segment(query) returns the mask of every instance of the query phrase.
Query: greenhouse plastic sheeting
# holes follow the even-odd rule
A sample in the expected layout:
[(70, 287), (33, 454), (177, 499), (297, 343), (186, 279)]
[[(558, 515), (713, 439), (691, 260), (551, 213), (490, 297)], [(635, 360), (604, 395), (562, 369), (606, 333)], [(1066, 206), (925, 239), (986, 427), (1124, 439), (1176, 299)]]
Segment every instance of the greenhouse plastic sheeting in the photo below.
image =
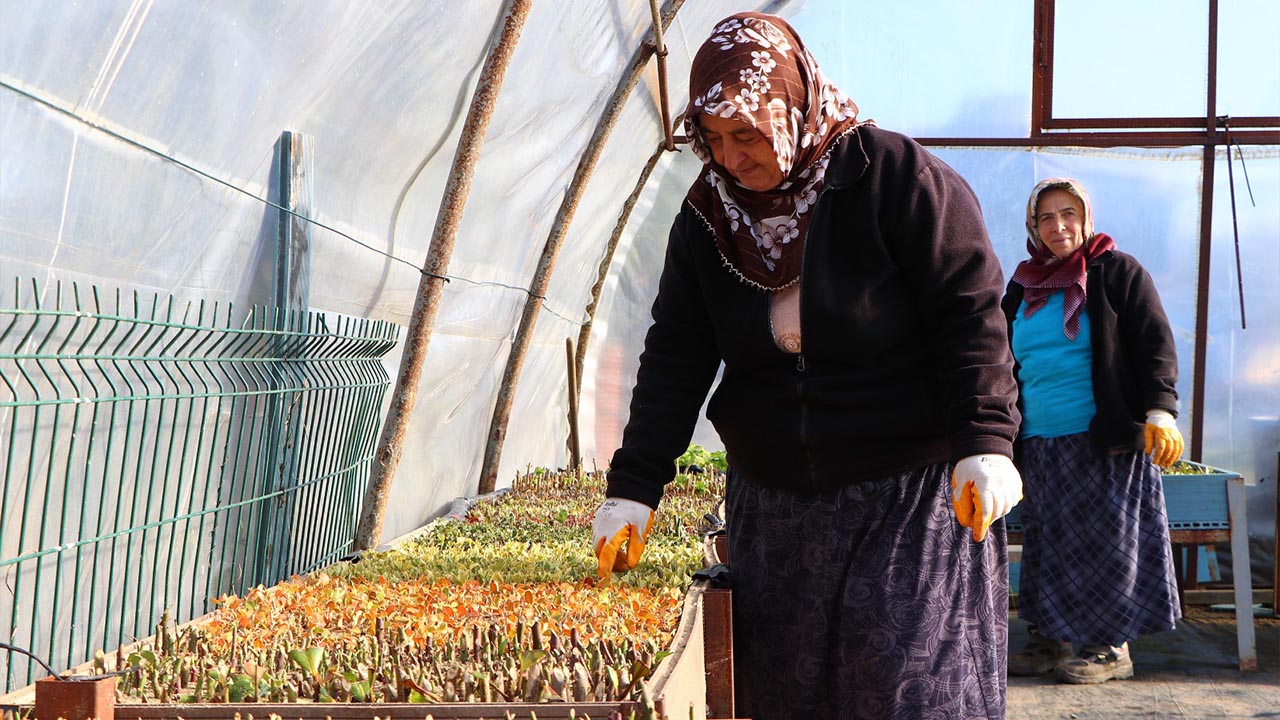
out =
[[(0, 166), (0, 244), (6, 276), (94, 285), (244, 306), (271, 302), (276, 230), (274, 151), (282, 130), (304, 133), (313, 147), (310, 306), (319, 310), (406, 323), (474, 86), (505, 9), (502, 2), (70, 3), (28, 4), (0, 1), (0, 124), (5, 130)], [(410, 531), (427, 521), (454, 497), (474, 492), (496, 396), (535, 267), (583, 151), (639, 46), (652, 36), (648, 1), (533, 3), (502, 85), (461, 222), (400, 473), (392, 492), (383, 538)], [(498, 475), (504, 485), (519, 466), (564, 464), (568, 428), (564, 337), (577, 337), (604, 248), (638, 171), (661, 141), (656, 73), (651, 62), (623, 111), (569, 229), (522, 372)], [(673, 104), (679, 110), (690, 55), (716, 19), (742, 6), (689, 2), (668, 32)], [(399, 353), (385, 361), (394, 377)], [(608, 348), (606, 332), (592, 340)]]
[[(314, 148), (311, 306), (319, 310), (406, 323), (467, 110), (489, 44), (501, 28), (502, 2), (218, 2), (27, 3), (0, 1), (0, 253), (5, 276), (74, 281), (243, 305), (270, 302), (275, 232), (273, 149), (283, 130), (305, 133)], [(447, 507), (452, 497), (474, 493), (496, 397), (534, 269), (581, 156), (627, 66), (650, 30), (650, 6), (641, 0), (534, 2), (500, 92), (462, 220), (383, 537), (411, 531)], [(826, 71), (880, 126), (921, 137), (1026, 137), (1031, 104), (1032, 3), (933, 3), (857, 5), (831, 0), (779, 4), (687, 0), (666, 36), (673, 115), (683, 108), (689, 59), (715, 20), (732, 11), (769, 6), (790, 17)], [(1095, 194), (1101, 226), (1150, 267), (1178, 333), (1184, 434), (1188, 433), (1199, 201), (1198, 150), (1037, 152), (994, 148), (937, 150), (975, 185), (1006, 274), (1022, 256), (1021, 208), (1032, 182), (1051, 173), (1078, 175)], [(1239, 165), (1235, 180), (1250, 327), (1240, 329), (1224, 153), (1216, 171), (1205, 461), (1256, 476), (1271, 472), (1261, 462), (1268, 417), (1280, 403), (1275, 357), (1274, 295), (1277, 154), (1275, 148), (1244, 148), (1257, 206), (1247, 204)], [(559, 466), (567, 460), (565, 337), (577, 337), (608, 238), (643, 165), (660, 141), (656, 74), (651, 61), (621, 114), (565, 237), (516, 392), (498, 476), (500, 486), (526, 464)], [(661, 160), (623, 234), (596, 317), (584, 369), (581, 428), (584, 455), (603, 466), (618, 442), (670, 223), (698, 166), (686, 148)], [(1220, 108), (1240, 114), (1280, 115), (1275, 48), (1258, 29), (1274, 26), (1275, 3), (1222, 6)], [(1203, 93), (1202, 82), (1166, 85), (1168, 93)], [(1116, 102), (1088, 79), (1098, 108)], [(718, 444), (704, 420), (694, 440)], [(1168, 107), (1196, 107), (1180, 95)]]

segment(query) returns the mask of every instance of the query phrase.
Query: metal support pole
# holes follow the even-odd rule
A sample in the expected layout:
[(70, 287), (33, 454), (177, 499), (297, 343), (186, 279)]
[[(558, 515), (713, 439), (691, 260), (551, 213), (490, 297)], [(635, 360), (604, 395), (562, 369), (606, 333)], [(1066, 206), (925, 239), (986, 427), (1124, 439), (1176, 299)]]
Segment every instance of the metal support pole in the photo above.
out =
[(1054, 0), (1036, 0), (1034, 8), (1032, 98), (1031, 107), (1031, 123), (1029, 137), (1036, 138), (1042, 135), (1047, 119), (1052, 117), (1053, 23), (1055, 11)]
[(1254, 624), (1252, 582), (1247, 524), (1246, 489), (1243, 477), (1238, 475), (1226, 481), (1230, 527), (1230, 540), (1232, 561), (1233, 593), (1237, 631), (1238, 668), (1244, 672), (1257, 670), (1256, 634)]
[(1215, 147), (1210, 145), (1205, 147), (1203, 155), (1201, 211), (1196, 294), (1195, 330), (1193, 356), (1193, 368), (1189, 457), (1194, 462), (1202, 462), (1207, 346), (1211, 248), (1211, 225), (1213, 194)]
[[(300, 325), (309, 309), (309, 287), (311, 268), (311, 223), (303, 219), (313, 217), (314, 179), (314, 158), (311, 138), (301, 133), (284, 130), (277, 144), (277, 201), (282, 210), (278, 210), (276, 269), (274, 285), (274, 310), (268, 314), (267, 329), (277, 331), (291, 330)], [(262, 512), (258, 518), (258, 534), (252, 583), (272, 584), (282, 579), (289, 563), (295, 493), (287, 493), (271, 504), (275, 512)], [(262, 469), (264, 494), (286, 490), (297, 482), (297, 424), (288, 422), (293, 409), (288, 396), (273, 394), (268, 398), (267, 416), (270, 420), (268, 460)], [(288, 371), (280, 364), (271, 364), (272, 389), (284, 388)], [(272, 352), (277, 357), (285, 357), (290, 347), (283, 335), (277, 335)]]
[(486, 131), (509, 63), (528, 15), (532, 0), (508, 0), (499, 37), (491, 45), (469, 109), (440, 208), (407, 332), (405, 347), (391, 404), (374, 459), (372, 473), (365, 494), (355, 538), (355, 551), (364, 551), (374, 547), (380, 539), (390, 490), (403, 450), (405, 435), (416, 399), (419, 381), (457, 232)]
[[(499, 463), (517, 383), (542, 303), (546, 293), (558, 254), (578, 204), (607, 140), (654, 49), (650, 43), (642, 43), (635, 53), (632, 63), (616, 89), (581, 158), (561, 205), (530, 285), (529, 293), (502, 379), (491, 423), (484, 460), (478, 484), (478, 491), (481, 495), (495, 490)], [(669, 0), (667, 9), (663, 13), (662, 28), (668, 27), (684, 0)]]
[(291, 212), (278, 212), (278, 261), (275, 292), (276, 305), (289, 311), (306, 312), (309, 308), (309, 291), (311, 268), (311, 223), (304, 219), (313, 216), (312, 202), (314, 197), (314, 154), (312, 138), (304, 134), (285, 130), (278, 141), (279, 183), (279, 204)]
[[(1205, 399), (1205, 387), (1208, 327), (1214, 183), (1216, 159), (1216, 145), (1211, 138), (1205, 141), (1202, 163), (1200, 234), (1198, 256), (1191, 419), (1190, 460), (1201, 463), (1204, 443)], [(1205, 129), (1211, 137), (1216, 129), (1217, 26), (1218, 8), (1217, 0), (1209, 0), (1207, 61), (1208, 69)]]

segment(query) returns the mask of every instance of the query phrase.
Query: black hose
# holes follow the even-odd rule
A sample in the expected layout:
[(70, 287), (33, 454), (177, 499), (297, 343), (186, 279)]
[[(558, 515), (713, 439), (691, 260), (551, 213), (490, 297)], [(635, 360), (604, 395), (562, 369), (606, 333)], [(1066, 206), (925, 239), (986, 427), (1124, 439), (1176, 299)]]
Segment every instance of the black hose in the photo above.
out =
[(142, 668), (137, 665), (108, 673), (72, 676), (61, 676), (49, 665), (30, 651), (12, 644), (0, 641), (0, 648), (18, 652), (27, 656), (34, 660), (53, 677), (61, 681), (79, 681), (99, 679), (107, 677), (121, 676), (138, 672)]
[(60, 680), (64, 679), (50, 666), (41, 659), (31, 652), (23, 648), (4, 642), (0, 642), (0, 648), (18, 652), (27, 656), (34, 660), (48, 672), (52, 676), (56, 677)]

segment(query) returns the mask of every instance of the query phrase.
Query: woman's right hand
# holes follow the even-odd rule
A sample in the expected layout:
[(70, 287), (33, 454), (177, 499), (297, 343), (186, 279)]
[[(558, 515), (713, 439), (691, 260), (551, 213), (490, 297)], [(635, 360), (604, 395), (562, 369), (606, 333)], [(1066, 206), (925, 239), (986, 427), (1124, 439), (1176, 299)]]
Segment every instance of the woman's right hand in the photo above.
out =
[(981, 454), (964, 458), (956, 463), (952, 474), (953, 506), (959, 524), (972, 529), (973, 539), (979, 543), (985, 538), (990, 525), (997, 519), (1007, 514), (1023, 497), (1021, 476), (1009, 457), (996, 454)]

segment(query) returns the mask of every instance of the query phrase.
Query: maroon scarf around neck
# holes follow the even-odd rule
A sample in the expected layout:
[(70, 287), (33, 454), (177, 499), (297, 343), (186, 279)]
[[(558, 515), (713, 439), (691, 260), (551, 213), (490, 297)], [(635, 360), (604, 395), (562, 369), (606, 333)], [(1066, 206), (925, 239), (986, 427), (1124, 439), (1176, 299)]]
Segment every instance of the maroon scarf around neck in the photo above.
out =
[(1085, 279), (1088, 262), (1115, 248), (1115, 244), (1111, 237), (1104, 233), (1097, 233), (1068, 256), (1060, 260), (1041, 245), (1032, 249), (1032, 258), (1020, 262), (1011, 279), (1023, 287), (1026, 306), (1025, 317), (1031, 317), (1044, 306), (1050, 295), (1060, 290), (1064, 292), (1063, 330), (1067, 338), (1073, 340), (1078, 336), (1080, 328), (1080, 313), (1086, 297)]

